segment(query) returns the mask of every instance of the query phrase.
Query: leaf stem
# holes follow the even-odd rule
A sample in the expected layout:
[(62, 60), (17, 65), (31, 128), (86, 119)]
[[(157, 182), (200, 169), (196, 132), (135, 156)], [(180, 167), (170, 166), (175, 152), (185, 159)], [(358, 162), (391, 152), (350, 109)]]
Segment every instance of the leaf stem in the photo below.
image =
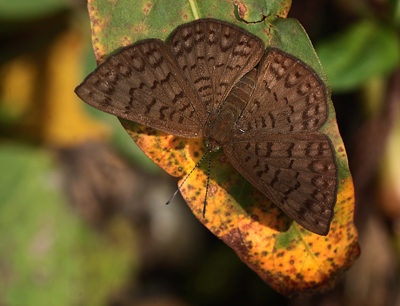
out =
[(195, 4), (195, 0), (189, 0), (189, 3), (193, 13), (195, 19), (199, 19), (200, 18), (199, 15), (197, 8)]

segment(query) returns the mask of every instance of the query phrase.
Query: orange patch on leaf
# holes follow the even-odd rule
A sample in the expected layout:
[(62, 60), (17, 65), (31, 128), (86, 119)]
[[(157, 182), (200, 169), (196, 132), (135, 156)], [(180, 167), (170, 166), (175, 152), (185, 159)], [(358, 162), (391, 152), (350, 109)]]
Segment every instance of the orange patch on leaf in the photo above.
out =
[[(227, 162), (221, 163), (226, 158), (221, 151), (213, 155), (205, 219), (203, 216), (203, 211), (206, 188), (208, 166), (206, 162), (193, 172), (181, 189), (182, 196), (198, 219), (212, 232), (235, 250), (239, 257), (265, 281), (276, 290), (287, 296), (295, 295), (306, 292), (310, 294), (323, 291), (333, 286), (336, 279), (352, 264), (359, 254), (359, 247), (357, 241), (357, 232), (353, 223), (354, 193), (351, 177), (341, 180), (334, 217), (329, 234), (325, 236), (316, 235), (304, 229), (288, 217), (248, 182)], [(162, 168), (172, 175), (181, 177), (179, 185), (204, 153), (203, 143), (202, 139), (184, 139), (153, 130), (121, 119), (124, 127), (147, 155)]]

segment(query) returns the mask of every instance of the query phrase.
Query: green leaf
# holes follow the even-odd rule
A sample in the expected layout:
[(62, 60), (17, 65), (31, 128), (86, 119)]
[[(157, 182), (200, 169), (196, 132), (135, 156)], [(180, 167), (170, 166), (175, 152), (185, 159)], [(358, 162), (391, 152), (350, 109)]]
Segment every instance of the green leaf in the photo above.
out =
[[(266, 16), (280, 16), (285, 17), (290, 7), (291, 1), (285, 0), (258, 1), (254, 0), (241, 2), (221, 0), (216, 1), (210, 0), (199, 1), (175, 0), (172, 5), (170, 0), (161, 0), (135, 1), (134, 7), (131, 0), (110, 1), (106, 0), (88, 0), (88, 7), (91, 17), (93, 44), (96, 58), (98, 62), (104, 61), (106, 57), (120, 48), (150, 37), (165, 40), (174, 29), (181, 24), (196, 19), (210, 17), (231, 22), (243, 27), (266, 40), (270, 38), (269, 34), (265, 31), (265, 23), (260, 21)], [(240, 9), (243, 13), (238, 21), (237, 17)], [(257, 23), (250, 23), (238, 22), (244, 20)]]
[(373, 77), (386, 75), (393, 71), (399, 64), (400, 54), (400, 46), (398, 36), (394, 30), (386, 25), (382, 25), (372, 21), (363, 21), (354, 25), (345, 32), (334, 38), (321, 43), (316, 48), (317, 52), (331, 83), (332, 89), (336, 92), (340, 92), (352, 90), (360, 86)]

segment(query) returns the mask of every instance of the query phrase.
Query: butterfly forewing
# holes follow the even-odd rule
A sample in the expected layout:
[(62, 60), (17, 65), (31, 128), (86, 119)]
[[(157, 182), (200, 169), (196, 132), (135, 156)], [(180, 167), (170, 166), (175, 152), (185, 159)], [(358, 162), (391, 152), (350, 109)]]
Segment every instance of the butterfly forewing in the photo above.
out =
[(278, 49), (270, 49), (263, 57), (258, 68), (257, 85), (254, 93), (251, 98), (238, 123), (239, 128), (249, 131), (253, 129), (267, 128), (269, 131), (285, 133), (290, 132), (299, 132), (316, 131), (327, 121), (327, 107), (326, 90), (324, 85), (316, 73), (307, 65), (300, 60)]
[(333, 207), (336, 202), (337, 174), (336, 166), (331, 143), (325, 135), (316, 133), (271, 134), (264, 130), (245, 133), (237, 138), (223, 149), (235, 168), (252, 184), (269, 198), (272, 202), (283, 210), (288, 216), (307, 229), (321, 235), (327, 235), (333, 214)]
[(184, 74), (198, 92), (201, 99), (202, 103), (210, 113), (215, 111), (235, 84), (241, 77), (252, 69), (260, 60), (264, 51), (264, 44), (262, 40), (241, 28), (225, 22), (212, 19), (203, 19), (180, 26), (171, 34), (170, 44), (172, 52), (175, 56)]
[(76, 92), (79, 97), (90, 105), (105, 112), (178, 136), (187, 137), (201, 137), (203, 124), (200, 119), (205, 116), (206, 111), (200, 102), (197, 94), (188, 83), (168, 48), (162, 41), (153, 39), (144, 41), (124, 49), (111, 57), (86, 78), (82, 84), (76, 88)]

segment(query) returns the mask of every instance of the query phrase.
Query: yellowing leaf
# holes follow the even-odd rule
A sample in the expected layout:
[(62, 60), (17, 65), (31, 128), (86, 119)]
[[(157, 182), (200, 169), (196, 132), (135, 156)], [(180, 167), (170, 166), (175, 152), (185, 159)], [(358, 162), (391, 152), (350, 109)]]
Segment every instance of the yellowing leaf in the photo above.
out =
[[(265, 281), (279, 292), (288, 296), (303, 293), (319, 292), (333, 285), (336, 278), (353, 263), (359, 254), (356, 230), (353, 223), (354, 196), (351, 176), (349, 172), (345, 150), (337, 128), (333, 106), (330, 101), (329, 120), (321, 130), (331, 138), (336, 154), (339, 171), (339, 187), (335, 214), (329, 234), (325, 237), (311, 233), (296, 224), (239, 174), (230, 164), (226, 156), (221, 151), (213, 155), (205, 218), (203, 218), (203, 208), (206, 190), (208, 166), (206, 162), (193, 172), (181, 189), (182, 195), (197, 218), (212, 232), (235, 250), (239, 257)], [(93, 0), (89, 4), (89, 13), (96, 17), (92, 19), (93, 41), (97, 59), (101, 62), (105, 57), (119, 48), (142, 38), (165, 38), (179, 23), (190, 21), (197, 13), (201, 17), (212, 17), (234, 22), (259, 36), (271, 45), (278, 47), (302, 59), (314, 69), (325, 83), (329, 84), (326, 76), (303, 28), (293, 19), (288, 20), (271, 16), (268, 22), (255, 24), (239, 23), (225, 6), (226, 2), (222, 1), (212, 7), (202, 7), (203, 2), (194, 2), (194, 8), (191, 13), (186, 2), (168, 10), (167, 15), (160, 15), (160, 10), (167, 2), (160, 1), (150, 7), (150, 11), (132, 11), (132, 18), (127, 20), (126, 15), (120, 16), (116, 14), (124, 8), (125, 13), (132, 9), (120, 3), (115, 4), (114, 11), (106, 9), (112, 4)], [(149, 157), (167, 172), (182, 179), (190, 172), (205, 152), (203, 139), (184, 139), (170, 135), (121, 119), (119, 119), (132, 138)], [(331, 91), (327, 85), (328, 96)], [(233, 2), (230, 9), (234, 10)]]

